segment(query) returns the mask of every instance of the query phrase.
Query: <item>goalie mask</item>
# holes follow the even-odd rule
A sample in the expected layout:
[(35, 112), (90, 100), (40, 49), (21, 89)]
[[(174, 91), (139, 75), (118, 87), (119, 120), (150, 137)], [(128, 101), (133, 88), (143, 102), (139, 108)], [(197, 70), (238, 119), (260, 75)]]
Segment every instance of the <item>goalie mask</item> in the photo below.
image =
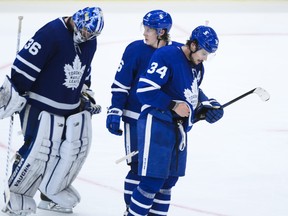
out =
[(101, 32), (104, 26), (104, 19), (102, 10), (98, 7), (87, 7), (75, 13), (72, 17), (72, 19), (74, 23), (74, 33), (73, 38), (75, 43), (80, 43), (85, 42), (85, 41), (94, 39), (101, 34)]
[(215, 53), (218, 48), (219, 41), (216, 33), (211, 27), (205, 26), (199, 26), (193, 30), (189, 40), (192, 41), (196, 41), (198, 46), (198, 50), (201, 49), (203, 49), (210, 53)]

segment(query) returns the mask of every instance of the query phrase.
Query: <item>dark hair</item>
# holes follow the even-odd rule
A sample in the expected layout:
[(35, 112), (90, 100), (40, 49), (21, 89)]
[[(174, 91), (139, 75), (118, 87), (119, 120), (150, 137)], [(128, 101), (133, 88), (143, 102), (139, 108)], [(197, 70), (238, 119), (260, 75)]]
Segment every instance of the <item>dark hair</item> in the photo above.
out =
[(167, 42), (170, 41), (170, 35), (167, 30), (168, 29), (162, 29), (166, 32), (162, 35), (160, 36), (158, 36), (158, 38)]

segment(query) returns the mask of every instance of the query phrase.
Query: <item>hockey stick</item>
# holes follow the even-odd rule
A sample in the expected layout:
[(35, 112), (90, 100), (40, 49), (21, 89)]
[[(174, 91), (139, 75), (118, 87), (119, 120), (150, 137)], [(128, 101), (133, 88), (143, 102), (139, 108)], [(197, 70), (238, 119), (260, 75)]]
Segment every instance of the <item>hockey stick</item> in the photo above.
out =
[[(10, 200), (10, 191), (8, 179), (9, 172), (10, 156), (11, 149), (12, 143), (13, 128), (14, 122), (14, 114), (12, 114), (10, 118), (9, 130), (7, 148), (7, 152), (6, 165), (5, 174), (4, 185), (5, 183), (4, 191), (5, 205), (7, 206)], [(21, 34), (22, 24), (23, 16), (18, 16), (18, 25), (17, 38), (16, 55), (17, 55), (19, 51)]]
[(221, 106), (221, 108), (224, 108), (228, 106), (245, 97), (253, 93), (257, 94), (263, 102), (264, 101), (268, 101), (270, 98), (270, 96), (268, 92), (264, 89), (260, 87), (256, 87), (258, 88), (255, 88), (237, 97), (226, 103)]
[(139, 153), (138, 151), (134, 151), (130, 153), (123, 157), (118, 159), (118, 160), (115, 161), (116, 164), (118, 164), (123, 161), (127, 159), (131, 158)]
[[(264, 89), (260, 87), (257, 87), (235, 98), (230, 101), (227, 102), (219, 107), (220, 108), (224, 109), (226, 107), (247, 96), (254, 93), (258, 95), (262, 101), (268, 101), (270, 98), (270, 96), (268, 92)], [(199, 113), (195, 118), (194, 123), (198, 122), (200, 120), (204, 120), (206, 118), (205, 113)], [(216, 109), (218, 109), (217, 107)]]

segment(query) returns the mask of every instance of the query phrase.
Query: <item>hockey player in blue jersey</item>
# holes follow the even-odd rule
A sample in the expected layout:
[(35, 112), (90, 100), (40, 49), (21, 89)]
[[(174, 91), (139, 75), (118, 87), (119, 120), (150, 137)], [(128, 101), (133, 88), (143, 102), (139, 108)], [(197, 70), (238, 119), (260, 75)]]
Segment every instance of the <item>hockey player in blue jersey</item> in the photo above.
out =
[(2, 211), (10, 215), (28, 215), (36, 212), (36, 204), (33, 198), (39, 188), (43, 199), (37, 207), (47, 210), (71, 213), (73, 207), (80, 202), (80, 195), (72, 184), (84, 163), (89, 151), (91, 143), (91, 115), (101, 112), (101, 106), (96, 104), (93, 98), (93, 93), (89, 88), (91, 84), (91, 63), (97, 48), (97, 38), (103, 29), (104, 23), (102, 10), (98, 7), (87, 7), (76, 12), (73, 16), (57, 18), (40, 28), (17, 55), (12, 67), (11, 78), (7, 76), (0, 90), (0, 98), (2, 98), (0, 106), (0, 118), (8, 117), (19, 112), (24, 139), (24, 143), (17, 153), (9, 181), (9, 193), (5, 194), (6, 205)]
[[(210, 123), (218, 121), (223, 115), (223, 110), (215, 99), (208, 99), (200, 88), (204, 73), (204, 68), (203, 61), (207, 60), (207, 56), (212, 53), (215, 53), (218, 47), (218, 38), (216, 33), (211, 27), (205, 26), (200, 26), (193, 30), (189, 39), (184, 46), (166, 46), (156, 50), (152, 56), (146, 73), (141, 75), (137, 87), (137, 94), (142, 105), (142, 111), (138, 120), (138, 159), (139, 163), (138, 168), (138, 173), (141, 177), (139, 185), (134, 189), (128, 211), (128, 216), (153, 215), (167, 215), (170, 203), (171, 195), (171, 190), (177, 182), (179, 177), (185, 175), (186, 160), (187, 154), (187, 132), (191, 130), (193, 123), (200, 114)], [(152, 209), (155, 202), (159, 203), (156, 211)], [(159, 202), (158, 193), (162, 191)]]
[[(141, 111), (141, 105), (136, 95), (137, 82), (139, 78), (147, 69), (150, 58), (156, 49), (168, 45), (180, 45), (179, 43), (170, 41), (170, 37), (169, 32), (172, 26), (172, 19), (169, 13), (162, 10), (153, 10), (145, 14), (142, 22), (144, 29), (143, 35), (145, 40), (137, 40), (129, 44), (124, 51), (121, 61), (115, 76), (115, 79), (111, 87), (112, 89), (112, 94), (111, 105), (108, 111), (106, 126), (111, 133), (117, 135), (122, 135), (122, 129), (120, 129), (120, 125), (121, 117), (124, 124), (124, 142), (126, 155), (137, 150), (137, 127), (136, 123)], [(129, 205), (132, 193), (135, 187), (139, 184), (140, 178), (137, 174), (138, 168), (138, 159), (136, 154), (134, 157), (128, 159), (127, 164), (131, 167), (125, 179), (124, 186), (124, 200), (127, 206)], [(157, 207), (155, 204), (155, 208), (157, 211)]]

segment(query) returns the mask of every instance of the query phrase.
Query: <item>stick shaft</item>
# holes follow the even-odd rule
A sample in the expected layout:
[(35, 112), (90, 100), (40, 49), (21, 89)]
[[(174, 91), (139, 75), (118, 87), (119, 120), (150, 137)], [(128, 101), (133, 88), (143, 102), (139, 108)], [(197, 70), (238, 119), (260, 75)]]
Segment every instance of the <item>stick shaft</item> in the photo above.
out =
[(223, 108), (224, 108), (243, 98), (251, 94), (255, 91), (256, 88), (253, 89), (237, 97), (226, 103), (221, 106)]
[(17, 55), (19, 51), (20, 43), (21, 36), (22, 24), (23, 16), (18, 16), (18, 24), (17, 39), (16, 54)]
[[(230, 105), (243, 98), (255, 92), (257, 88), (255, 88), (251, 90), (231, 100), (222, 105), (221, 106), (222, 109)], [(198, 114), (195, 118), (194, 123), (198, 122), (200, 120), (204, 120), (206, 118), (206, 114), (205, 113), (202, 113)]]
[[(10, 118), (9, 130), (7, 148), (7, 159), (6, 163), (5, 178), (7, 178), (3, 181), (5, 181), (4, 193), (5, 199), (5, 205), (7, 206), (10, 200), (10, 190), (8, 181), (9, 169), (10, 159), (10, 155), (12, 143), (13, 132), (14, 118), (14, 114), (12, 114)], [(16, 55), (17, 55), (19, 51), (21, 35), (22, 24), (23, 16), (18, 16), (18, 27), (17, 36)]]

